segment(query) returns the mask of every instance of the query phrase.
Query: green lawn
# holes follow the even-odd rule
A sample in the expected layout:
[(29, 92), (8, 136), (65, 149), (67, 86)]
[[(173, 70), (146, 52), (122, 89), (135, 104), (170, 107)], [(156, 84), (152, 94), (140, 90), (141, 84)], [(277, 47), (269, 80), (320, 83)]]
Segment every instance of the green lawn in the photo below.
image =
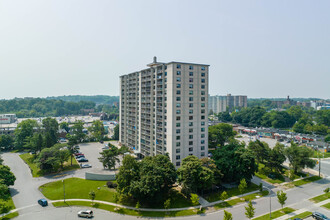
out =
[(65, 203), (63, 202), (56, 202), (52, 204), (56, 207), (71, 206), (84, 206), (96, 208), (118, 213), (121, 214), (137, 216), (150, 217), (169, 217), (186, 216), (190, 215), (201, 214), (205, 212), (204, 210), (200, 211), (198, 214), (196, 210), (190, 210), (176, 211), (166, 212), (146, 211), (140, 211), (140, 212), (133, 210), (122, 208), (117, 208), (114, 206), (98, 203), (93, 204), (95, 205), (91, 205), (91, 202), (81, 201), (69, 201)]
[(314, 151), (314, 153), (313, 157), (316, 158), (320, 158), (318, 157), (323, 158), (329, 158), (330, 156), (330, 152), (325, 152), (325, 153), (318, 151)]
[(326, 208), (329, 209), (330, 209), (330, 203), (328, 203), (324, 205), (321, 206)]
[(299, 186), (306, 184), (322, 179), (321, 177), (315, 176), (311, 176), (313, 177), (309, 177), (301, 180), (291, 182), (291, 183), (286, 184), (286, 186), (290, 187)]
[[(66, 199), (89, 199), (89, 193), (92, 189), (96, 192), (96, 196), (95, 200), (106, 201), (116, 203), (115, 195), (116, 191), (115, 189), (109, 189), (106, 185), (106, 181), (100, 181), (88, 180), (77, 178), (69, 178), (64, 180), (65, 187)], [(53, 200), (58, 200), (63, 199), (63, 184), (61, 180), (45, 184), (39, 187), (39, 190), (43, 193), (46, 198)], [(193, 206), (190, 200), (186, 198), (183, 194), (175, 190), (171, 190), (169, 194), (169, 198), (171, 199), (171, 203), (170, 208), (175, 208), (188, 207)], [(164, 201), (160, 204), (151, 203), (148, 204), (148, 207), (157, 208), (163, 208)], [(128, 201), (123, 201), (123, 204), (135, 207), (135, 201), (128, 199)]]
[(239, 198), (234, 199), (224, 202), (217, 204), (214, 207), (217, 209), (225, 208), (228, 207), (233, 206), (240, 203), (244, 203), (246, 201), (252, 200), (257, 198), (257, 196), (261, 196), (260, 197), (268, 195), (269, 192), (266, 190), (261, 193), (255, 193)]
[(314, 197), (311, 199), (309, 200), (311, 201), (315, 203), (316, 203), (326, 200), (330, 198), (330, 192), (328, 193), (327, 193)]
[(292, 217), (287, 219), (287, 220), (291, 220), (296, 218), (300, 218), (303, 219), (312, 215), (312, 212), (307, 211), (302, 213), (301, 213)]
[[(282, 216), (290, 213), (295, 211), (296, 210), (288, 207), (285, 208), (281, 209), (271, 213), (271, 219), (275, 219)], [(269, 214), (269, 213), (262, 216), (252, 219), (254, 220), (270, 220), (270, 218)]]
[[(221, 192), (214, 193), (210, 195), (204, 197), (207, 201), (212, 202), (221, 200), (221, 198), (220, 198), (223, 191), (219, 191)], [(239, 187), (235, 187), (235, 188), (226, 189), (225, 191), (226, 191), (229, 197), (229, 198), (233, 196), (237, 196), (241, 194), (238, 188)], [(258, 186), (256, 184), (250, 183), (248, 186), (248, 187), (245, 192), (246, 193), (251, 192), (257, 190), (258, 190)]]
[[(265, 171), (267, 172), (263, 172), (261, 171), (265, 170), (265, 165), (261, 163), (259, 163), (258, 168), (258, 172), (255, 173), (256, 176), (264, 180), (273, 184), (278, 183), (283, 183), (285, 180), (284, 176), (282, 174), (276, 173)], [(276, 178), (273, 179), (268, 177), (268, 175), (271, 173), (272, 173), (276, 175)]]
[[(34, 157), (31, 153), (20, 154), (21, 159), (22, 159), (27, 163), (30, 168), (33, 177), (38, 177), (49, 174), (50, 173), (46, 173), (42, 172), (34, 161)], [(64, 163), (64, 169), (61, 171), (67, 171), (75, 169), (79, 169), (80, 167), (75, 158), (72, 159), (73, 164), (71, 167), (71, 159), (70, 157), (68, 161)]]
[(12, 199), (10, 195), (8, 195), (8, 200), (6, 200), (0, 199), (0, 203), (5, 203), (3, 204), (9, 207), (9, 209), (8, 211), (12, 210), (16, 208)]
[(11, 213), (1, 218), (0, 219), (1, 220), (8, 220), (18, 216), (19, 215), (18, 212), (14, 212), (12, 213)]

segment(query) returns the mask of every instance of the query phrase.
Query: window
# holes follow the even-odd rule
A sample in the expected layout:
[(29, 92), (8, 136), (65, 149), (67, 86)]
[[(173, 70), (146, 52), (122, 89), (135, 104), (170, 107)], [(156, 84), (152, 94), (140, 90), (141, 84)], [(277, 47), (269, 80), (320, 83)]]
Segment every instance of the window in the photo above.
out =
[(202, 68), (201, 66), (201, 70), (205, 70), (205, 69), (204, 65)]
[(189, 141), (189, 145), (193, 145), (193, 141)]
[(205, 140), (201, 140), (201, 144), (205, 144)]
[(205, 95), (205, 91), (201, 91), (201, 95)]
[(193, 90), (189, 90), (189, 95), (193, 95)]
[(201, 107), (205, 107), (205, 103), (201, 103)]
[(176, 140), (180, 140), (180, 136), (176, 136)]
[(193, 147), (190, 147), (189, 150), (191, 153), (193, 151)]
[(180, 155), (176, 155), (176, 159), (179, 160), (180, 160)]
[(193, 82), (193, 78), (189, 78), (189, 82)]
[(181, 84), (177, 84), (177, 88), (181, 88)]
[(180, 114), (181, 112), (181, 110), (176, 110), (176, 114)]
[(201, 83), (205, 83), (205, 79), (203, 77), (201, 80)]
[(189, 88), (193, 88), (193, 84), (189, 84)]
[(205, 152), (201, 152), (201, 157), (204, 157), (205, 156)]
[(205, 116), (203, 114), (201, 117), (201, 120), (204, 120), (205, 118)]
[(193, 120), (193, 116), (189, 116), (189, 120)]
[(181, 119), (179, 115), (178, 117), (177, 115), (176, 120), (180, 120)]
[(181, 93), (180, 89), (179, 91), (178, 89), (176, 92), (177, 95), (180, 95)]
[(181, 67), (181, 65), (179, 64), (177, 64), (177, 68), (180, 69)]
[(181, 101), (181, 97), (176, 97), (176, 101)]
[(201, 77), (205, 77), (205, 73), (203, 73), (205, 72), (201, 73)]
[(165, 72), (165, 76), (167, 76), (167, 72)]
[(177, 82), (181, 82), (181, 77), (177, 77), (176, 80)]
[(201, 132), (205, 132), (205, 128), (201, 128)]
[(201, 146), (201, 150), (205, 150), (205, 146)]
[(179, 147), (180, 146), (180, 142), (176, 142), (176, 146)]
[(201, 97), (201, 101), (205, 101), (205, 97)]
[(191, 64), (189, 67), (189, 70), (193, 70), (193, 66)]
[(193, 97), (189, 97), (189, 101), (193, 101)]
[(192, 114), (193, 112), (193, 110), (191, 109), (189, 109), (189, 114)]
[(182, 104), (178, 103), (177, 102), (176, 107), (180, 108), (178, 107), (181, 107), (181, 105)]
[(193, 135), (189, 135), (189, 139), (193, 139)]
[(176, 153), (180, 153), (180, 149), (176, 149)]
[(205, 138), (205, 134), (201, 134), (201, 138)]
[(192, 133), (193, 131), (193, 129), (191, 127), (189, 130), (189, 133)]
[(189, 76), (193, 76), (193, 72), (189, 72)]
[(180, 129), (176, 129), (176, 134), (179, 134), (180, 133)]
[(176, 162), (176, 166), (180, 166), (180, 162)]
[(202, 109), (201, 112), (202, 114), (205, 113), (205, 109)]
[(203, 85), (205, 84), (201, 85), (201, 89), (205, 89), (205, 85)]
[(190, 108), (193, 107), (193, 103), (189, 103), (189, 106)]
[(201, 122), (201, 126), (205, 126), (205, 122)]
[(189, 126), (193, 126), (193, 122), (189, 122)]
[(180, 123), (176, 123), (176, 127), (180, 127), (182, 125)]

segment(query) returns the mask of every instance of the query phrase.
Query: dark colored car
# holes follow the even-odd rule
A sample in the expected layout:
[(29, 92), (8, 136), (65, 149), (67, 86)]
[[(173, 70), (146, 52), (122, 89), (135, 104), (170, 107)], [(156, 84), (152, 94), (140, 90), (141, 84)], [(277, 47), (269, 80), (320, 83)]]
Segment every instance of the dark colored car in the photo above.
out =
[(77, 154), (76, 159), (83, 158), (86, 156), (82, 155), (78, 155)]
[(48, 203), (46, 199), (40, 199), (38, 200), (38, 204), (39, 204), (44, 207), (44, 206), (48, 206)]
[(317, 212), (313, 212), (312, 217), (317, 220), (327, 220), (328, 219), (324, 214)]
[(89, 162), (87, 161), (89, 160), (84, 157), (80, 158), (78, 158), (77, 161), (80, 162)]

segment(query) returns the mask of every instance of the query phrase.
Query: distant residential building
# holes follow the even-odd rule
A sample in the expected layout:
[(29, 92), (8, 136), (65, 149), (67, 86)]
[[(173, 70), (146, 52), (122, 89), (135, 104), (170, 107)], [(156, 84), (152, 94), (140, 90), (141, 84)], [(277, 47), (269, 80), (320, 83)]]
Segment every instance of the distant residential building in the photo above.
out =
[(289, 98), (289, 96), (287, 96), (287, 99), (283, 101), (272, 101), (272, 104), (276, 106), (276, 108), (277, 108), (281, 109), (283, 105), (288, 105), (292, 106), (293, 105), (297, 105), (297, 101), (295, 101)]
[(227, 96), (209, 96), (209, 107), (208, 105), (209, 111), (213, 111), (213, 113), (225, 112), (228, 108), (228, 110), (232, 110), (236, 107), (247, 107), (247, 96), (237, 95), (239, 96), (232, 96), (231, 94), (227, 94)]
[(9, 124), (13, 123), (17, 120), (16, 115), (17, 114), (4, 114), (0, 115), (0, 124)]
[(200, 158), (207, 157), (208, 151), (208, 119), (207, 115), (208, 97), (208, 71), (209, 65), (202, 64), (177, 62), (161, 63), (157, 61), (155, 56), (154, 62), (148, 65), (148, 68), (125, 75), (120, 76), (120, 139), (120, 143), (132, 148), (136, 154), (142, 157), (168, 153), (171, 160), (176, 167), (180, 166), (183, 159), (190, 155), (194, 155)]

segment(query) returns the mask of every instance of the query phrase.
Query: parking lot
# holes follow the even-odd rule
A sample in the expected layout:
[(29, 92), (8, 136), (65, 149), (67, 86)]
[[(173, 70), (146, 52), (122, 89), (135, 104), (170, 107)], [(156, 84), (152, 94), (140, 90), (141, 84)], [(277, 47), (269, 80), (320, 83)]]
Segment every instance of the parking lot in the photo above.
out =
[[(257, 140), (256, 139), (256, 136), (251, 136), (251, 137), (248, 135), (244, 134), (240, 135), (243, 137), (239, 138), (235, 138), (240, 141), (244, 141), (246, 144), (247, 145), (249, 144), (250, 140), (253, 141)], [(272, 148), (276, 145), (277, 141), (276, 139), (268, 138), (260, 137), (262, 138), (259, 138), (260, 141), (265, 142), (268, 144), (270, 148)], [(282, 144), (286, 145), (290, 145), (289, 143), (283, 142), (279, 142)]]

